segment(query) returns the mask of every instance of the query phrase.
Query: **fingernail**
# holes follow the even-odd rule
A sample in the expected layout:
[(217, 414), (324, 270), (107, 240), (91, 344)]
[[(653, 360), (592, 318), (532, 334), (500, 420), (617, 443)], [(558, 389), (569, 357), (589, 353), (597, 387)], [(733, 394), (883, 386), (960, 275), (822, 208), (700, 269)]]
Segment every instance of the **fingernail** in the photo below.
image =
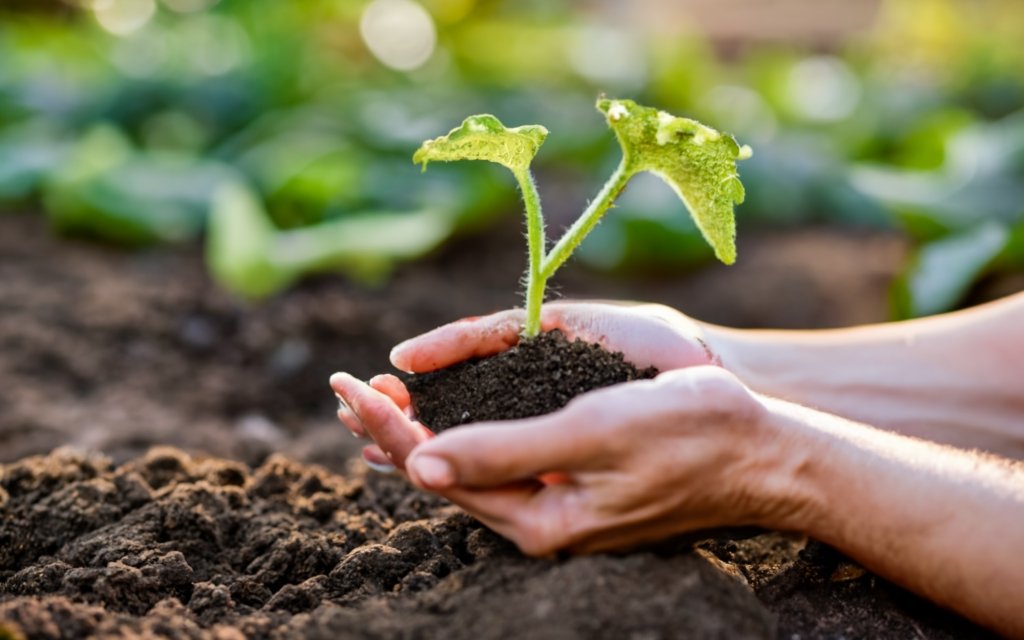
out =
[(346, 410), (351, 408), (349, 406), (346, 402), (342, 396), (338, 394), (335, 394), (337, 398), (338, 402), (338, 411)]
[(410, 339), (395, 345), (388, 356), (395, 368), (401, 371), (410, 372), (409, 367), (408, 359), (405, 352), (409, 349)]
[(364, 456), (364, 461), (369, 468), (377, 472), (385, 474), (389, 474), (395, 472), (396, 468), (394, 465), (388, 464), (383, 464), (374, 462), (367, 460)]
[(426, 455), (414, 457), (409, 463), (407, 468), (422, 485), (435, 489), (442, 489), (452, 486), (455, 482), (455, 471), (451, 464), (442, 458)]

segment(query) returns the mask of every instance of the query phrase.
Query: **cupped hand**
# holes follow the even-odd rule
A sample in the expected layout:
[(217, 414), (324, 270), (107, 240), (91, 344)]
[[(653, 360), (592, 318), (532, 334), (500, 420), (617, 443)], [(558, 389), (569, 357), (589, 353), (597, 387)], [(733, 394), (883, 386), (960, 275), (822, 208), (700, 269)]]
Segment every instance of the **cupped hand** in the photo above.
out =
[[(516, 544), (527, 554), (542, 555), (561, 549), (583, 552), (627, 548), (682, 532), (716, 526), (751, 525), (786, 527), (788, 517), (800, 507), (790, 500), (791, 465), (785, 463), (786, 437), (775, 428), (767, 404), (729, 373), (718, 367), (699, 366), (666, 373), (651, 381), (634, 382), (584, 394), (558, 412), (531, 419), (458, 427), (433, 438), (423, 435), (389, 396), (350, 377), (338, 378), (336, 387), (383, 449), (394, 446), (391, 458), (417, 486), (443, 495)], [(410, 437), (392, 440), (398, 432)]]
[[(562, 301), (543, 305), (541, 322), (543, 331), (560, 330), (571, 340), (578, 338), (624, 354), (625, 358), (639, 368), (653, 366), (662, 371), (704, 364), (715, 364), (717, 359), (704, 342), (700, 325), (681, 313), (665, 305), (584, 301)], [(491, 356), (506, 350), (518, 343), (525, 318), (524, 310), (513, 309), (485, 316), (464, 319), (443, 326), (399, 344), (391, 351), (391, 362), (400, 370), (419, 373), (443, 368), (471, 358)]]
[[(688, 317), (666, 306), (655, 304), (585, 301), (563, 301), (544, 305), (542, 313), (542, 330), (560, 329), (571, 340), (577, 338), (600, 345), (608, 350), (622, 352), (628, 361), (641, 368), (653, 366), (662, 371), (717, 362), (717, 358), (708, 348), (702, 337), (701, 327)], [(403, 342), (394, 348), (391, 355), (392, 362), (400, 371), (425, 372), (449, 366), (470, 358), (494, 355), (518, 344), (525, 317), (523, 309), (512, 309), (489, 315), (459, 320)], [(364, 448), (362, 457), (377, 470), (403, 469), (404, 454), (433, 433), (411, 419), (410, 397), (402, 382), (395, 375), (378, 375), (370, 381), (371, 390), (392, 400), (397, 408), (390, 420), (375, 422), (375, 429), (368, 429), (350, 402), (339, 407), (338, 417), (357, 437), (371, 437), (375, 443)], [(355, 380), (337, 373), (330, 381), (340, 399), (353, 392)]]

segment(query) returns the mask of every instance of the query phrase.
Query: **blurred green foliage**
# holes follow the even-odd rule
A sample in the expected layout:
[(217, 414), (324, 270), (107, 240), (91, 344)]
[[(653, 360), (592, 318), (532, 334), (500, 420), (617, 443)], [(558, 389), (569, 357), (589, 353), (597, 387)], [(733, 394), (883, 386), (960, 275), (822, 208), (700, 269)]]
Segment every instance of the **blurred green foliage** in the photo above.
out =
[[(542, 190), (584, 195), (618, 158), (616, 146), (590, 108), (597, 93), (627, 95), (734, 133), (758, 151), (741, 169), (748, 200), (738, 211), (741, 235), (749, 226), (826, 223), (898, 227), (912, 236), (919, 249), (892, 291), (896, 315), (917, 315), (949, 309), (985, 272), (1021, 268), (1024, 257), (1024, 6), (1018, 0), (891, 0), (883, 3), (874, 26), (826, 49), (750, 43), (723, 51), (695, 29), (646, 30), (611, 9), (562, 1), (414, 0), (57, 0), (3, 4), (0, 16), (0, 209), (42, 208), (58, 230), (131, 245), (195, 239), (205, 228), (211, 272), (242, 296), (267, 296), (313, 271), (338, 270), (368, 282), (380, 281), (396, 263), (424, 255), (452, 235), (485, 224), (516, 207), (513, 186), (491, 166), (453, 165), (421, 176), (409, 157), (420, 141), (450, 128), (466, 113), (489, 112), (512, 124), (541, 121), (553, 132), (536, 163)], [(581, 247), (580, 257), (595, 268), (649, 271), (695, 267), (712, 257), (667, 186), (640, 180), (626, 191), (617, 208)]]

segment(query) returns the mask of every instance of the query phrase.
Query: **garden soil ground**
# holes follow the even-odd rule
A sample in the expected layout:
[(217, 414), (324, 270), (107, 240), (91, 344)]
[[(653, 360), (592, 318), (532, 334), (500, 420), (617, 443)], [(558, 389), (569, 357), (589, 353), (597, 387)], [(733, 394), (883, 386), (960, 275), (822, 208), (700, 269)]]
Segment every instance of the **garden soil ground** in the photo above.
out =
[[(925, 638), (986, 637), (983, 631), (877, 578), (822, 544), (787, 534), (722, 532), (686, 537), (630, 554), (530, 560), (460, 511), (391, 477), (368, 473), (354, 456), (360, 445), (335, 423), (327, 377), (340, 368), (364, 376), (388, 369), (387, 352), (395, 342), (449, 320), (513, 305), (522, 262), (518, 230), (513, 225), (458, 242), (427, 261), (399, 269), (390, 284), (375, 289), (324, 276), (262, 305), (237, 302), (208, 282), (197, 247), (129, 252), (51, 238), (37, 215), (0, 215), (0, 464), (0, 638), (147, 634), (193, 637), (700, 638)], [(608, 279), (571, 266), (557, 278), (561, 295), (652, 300), (675, 305), (702, 319), (739, 326), (826, 327), (886, 319), (885, 287), (905, 257), (906, 246), (893, 235), (830, 229), (810, 229), (783, 233), (747, 232), (741, 237), (737, 267), (712, 267), (684, 278)]]

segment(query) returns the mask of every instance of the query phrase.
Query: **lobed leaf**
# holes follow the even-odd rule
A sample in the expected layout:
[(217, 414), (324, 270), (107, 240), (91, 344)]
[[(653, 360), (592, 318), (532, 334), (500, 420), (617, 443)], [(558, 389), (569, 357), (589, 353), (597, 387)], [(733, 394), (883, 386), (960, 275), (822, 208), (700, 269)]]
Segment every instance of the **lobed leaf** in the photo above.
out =
[(736, 259), (734, 205), (742, 203), (745, 193), (736, 168), (736, 161), (751, 157), (750, 146), (741, 147), (731, 135), (721, 133), (694, 120), (673, 116), (663, 111), (639, 105), (630, 100), (598, 99), (597, 106), (616, 135), (623, 150), (625, 166), (630, 173), (648, 171), (657, 175), (674, 189), (689, 211), (701, 232), (722, 262), (732, 264)]
[(413, 156), (413, 161), (425, 168), (430, 161), (484, 160), (500, 164), (515, 172), (526, 171), (548, 134), (547, 128), (537, 125), (527, 125), (511, 128), (506, 127), (493, 115), (483, 114), (467, 117), (460, 126), (443, 136), (424, 142)]

